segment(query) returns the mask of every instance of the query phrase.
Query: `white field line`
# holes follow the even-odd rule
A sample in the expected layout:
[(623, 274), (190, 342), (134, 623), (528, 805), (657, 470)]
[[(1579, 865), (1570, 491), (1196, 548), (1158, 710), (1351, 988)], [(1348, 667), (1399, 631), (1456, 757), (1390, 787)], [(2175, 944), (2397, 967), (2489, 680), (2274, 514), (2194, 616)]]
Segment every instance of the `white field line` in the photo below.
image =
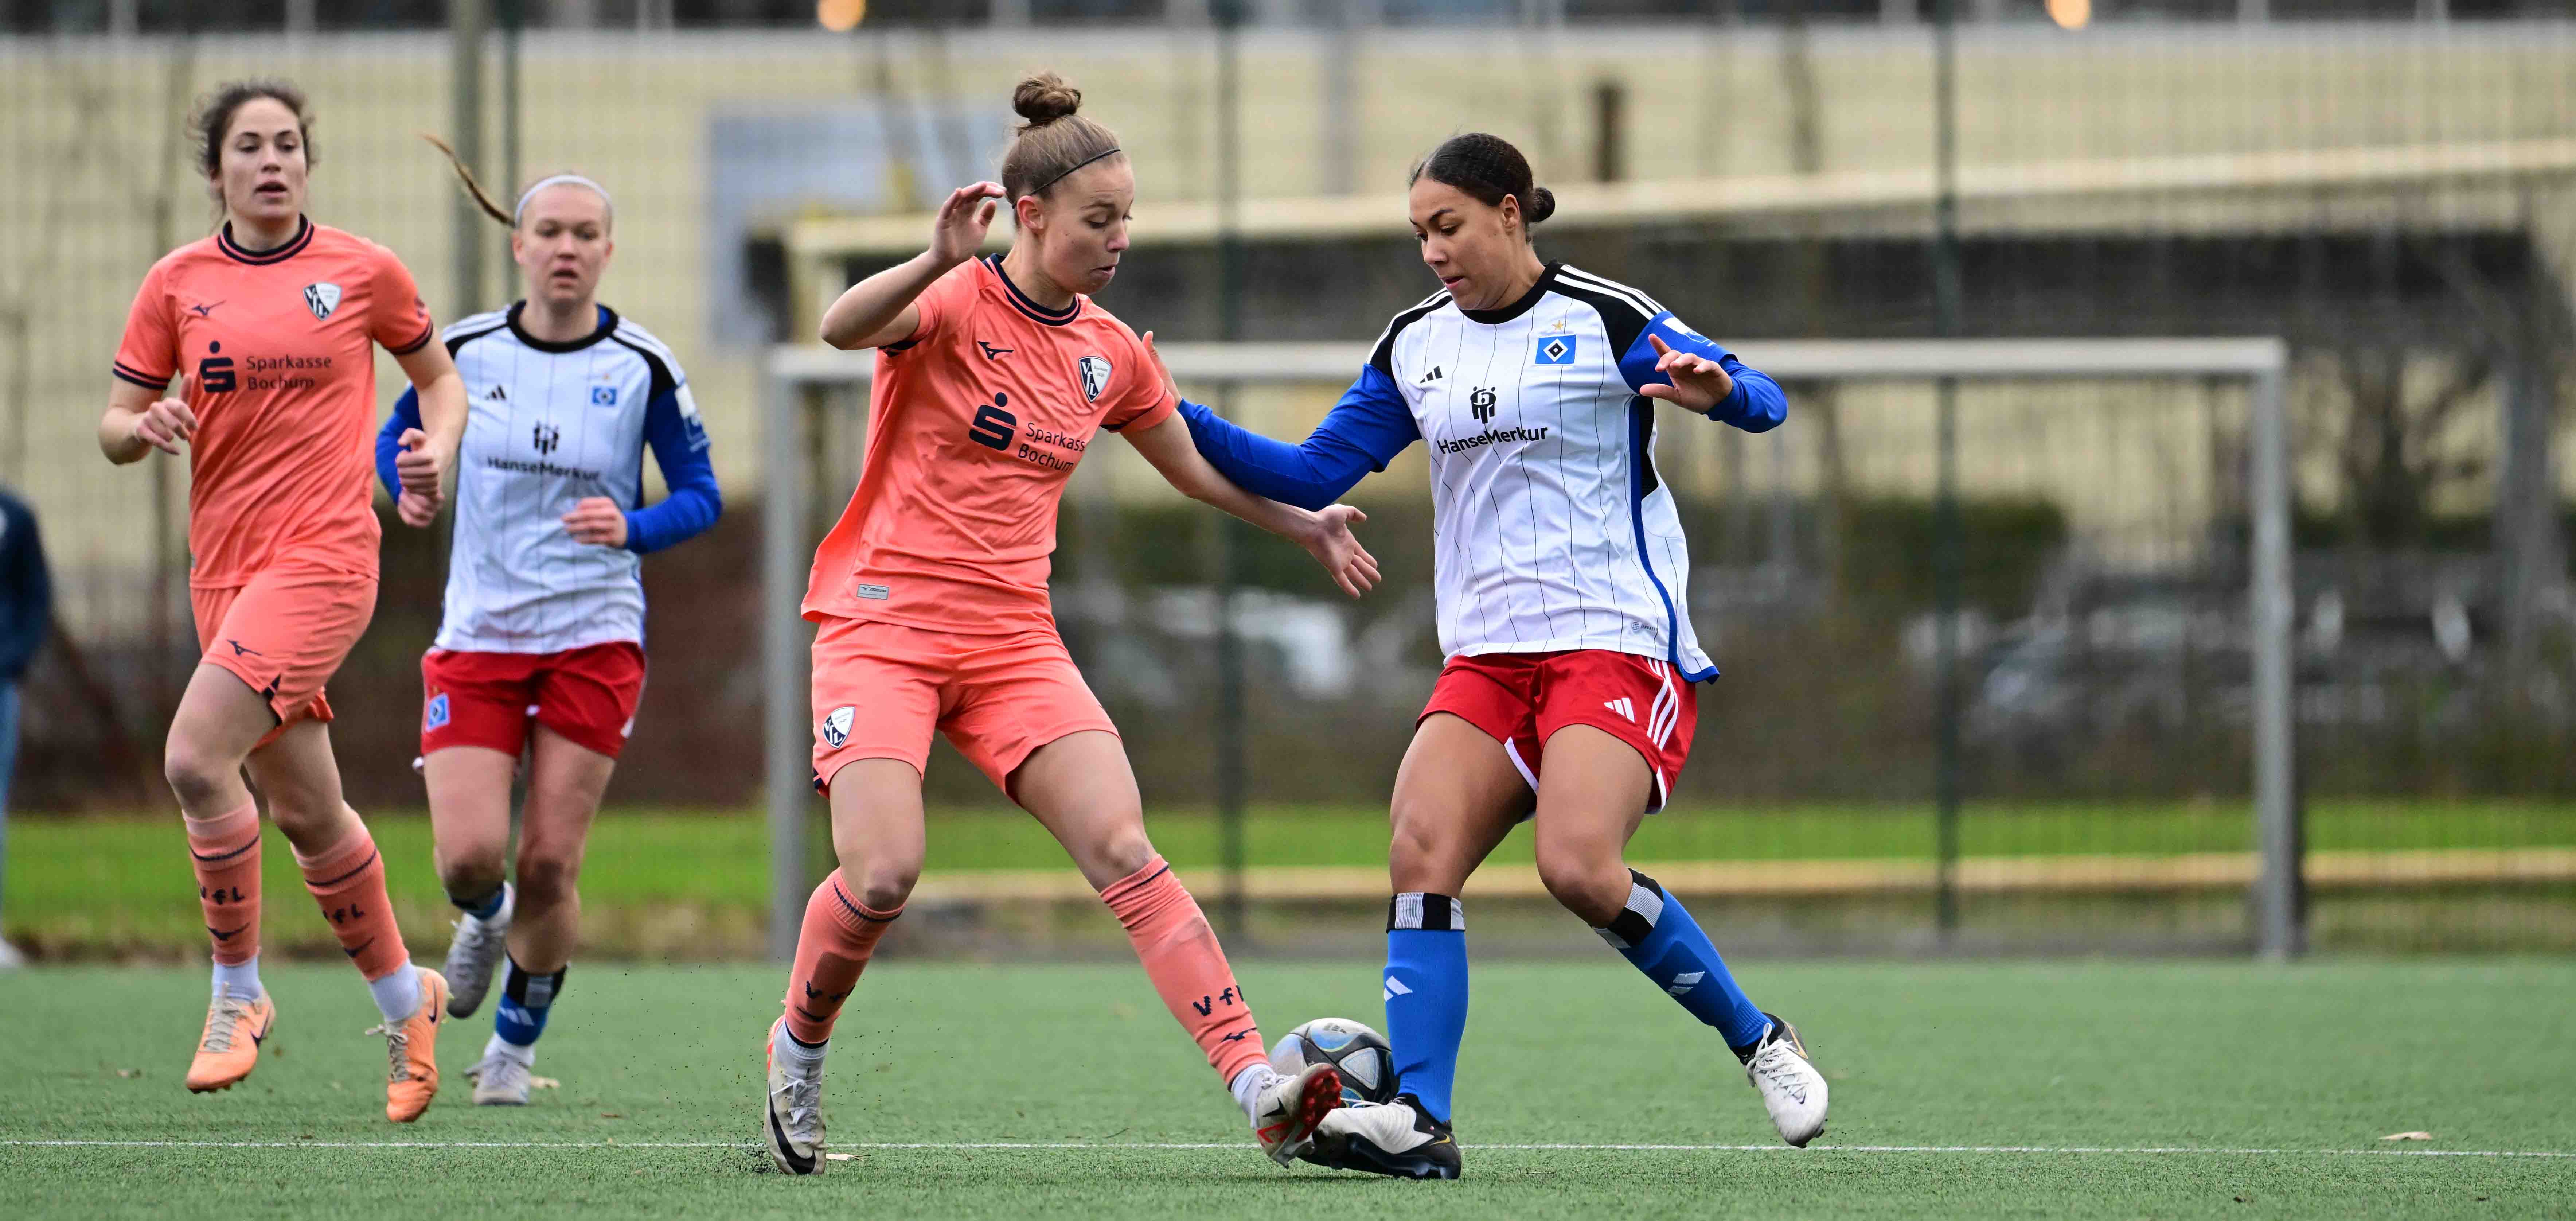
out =
[[(2401, 1149), (2329, 1149), (2141, 1146), (1811, 1145), (1808, 1152), (1916, 1154), (2215, 1156), (2335, 1156), (2576, 1159), (2576, 1151)], [(37, 1139), (0, 1139), (0, 1147), (288, 1149), (758, 1149), (754, 1142), (330, 1141), (228, 1141)], [(919, 1151), (1179, 1151), (1241, 1149), (1244, 1143), (978, 1142), (869, 1142), (831, 1145), (835, 1150)], [(1781, 1145), (1602, 1143), (1462, 1144), (1478, 1152), (1564, 1151), (1786, 1153), (1800, 1152)]]

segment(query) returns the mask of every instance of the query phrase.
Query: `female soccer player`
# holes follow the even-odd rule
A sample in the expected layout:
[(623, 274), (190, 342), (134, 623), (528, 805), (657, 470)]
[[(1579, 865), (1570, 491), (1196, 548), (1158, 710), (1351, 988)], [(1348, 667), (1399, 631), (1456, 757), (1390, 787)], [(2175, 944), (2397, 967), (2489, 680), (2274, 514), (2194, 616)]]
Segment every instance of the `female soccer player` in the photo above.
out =
[[(1375, 563), (1348, 532), (1357, 511), (1333, 505), (1311, 514), (1243, 494), (1200, 460), (1143, 343), (1087, 296), (1109, 283), (1126, 245), (1135, 176), (1110, 131), (1076, 113), (1081, 94), (1050, 74), (1020, 83), (1013, 104), (1023, 117), (995, 182), (959, 188), (940, 208), (927, 252), (851, 287), (826, 311), (821, 335), (838, 348), (878, 348), (866, 464), (850, 505), (818, 549), (803, 612), (820, 625), (812, 653), (816, 783), (828, 794), (839, 868), (814, 890), (805, 915), (782, 1018), (769, 1032), (764, 1134), (774, 1161), (791, 1174), (823, 1170), (820, 1090), (826, 1038), (881, 935), (898, 916), (923, 864), (925, 829), (920, 780), (934, 729), (1054, 834), (1126, 929), (1153, 985), (1251, 1118), (1262, 1149), (1283, 1163), (1305, 1148), (1322, 1113), (1339, 1104), (1339, 1077), (1323, 1065), (1285, 1078), (1269, 1068), (1249, 1006), (1199, 906), (1147, 840), (1136, 782), (1115, 729), (1066, 653), (1047, 602), (1048, 560), (1063, 486), (1102, 428), (1123, 434), (1178, 490), (1301, 543), (1354, 597), (1375, 581)], [(1018, 229), (1008, 255), (975, 259), (1000, 197)]]
[(1295, 447), (1248, 433), (1193, 404), (1181, 405), (1200, 452), (1239, 486), (1294, 505), (1325, 505), (1420, 438), (1432, 446), (1439, 635), (1447, 660), (1392, 791), (1386, 1016), (1404, 1093), (1390, 1106), (1354, 1108), (1326, 1119), (1311, 1161), (1402, 1176), (1456, 1178), (1461, 1162), (1450, 1132), (1452, 1081), (1466, 1013), (1467, 979), (1460, 887), (1513, 826), (1534, 814), (1537, 864), (1548, 891), (1695, 1016), (1717, 1028), (1744, 1065), (1785, 1141), (1803, 1147), (1824, 1124), (1827, 1090), (1790, 1026), (1753, 1006), (1681, 903), (1622, 860), (1641, 818), (1662, 806), (1693, 740), (1697, 683), (1716, 676), (1687, 619), (1687, 549), (1676, 511), (1652, 463), (1655, 400), (1757, 433), (1785, 419), (1781, 389), (1638, 291), (1537, 256), (1529, 232), (1555, 208), (1518, 149), (1488, 134), (1448, 139), (1415, 169), (1408, 202), (1413, 230), (1442, 290), (1392, 319), (1357, 379), (1308, 440)]
[[(386, 896), (383, 867), (368, 828), (345, 803), (328, 733), (324, 685), (369, 623), (376, 593), (380, 534), (367, 481), (367, 435), (374, 402), (373, 344), (392, 351), (424, 404), (423, 425), (403, 435), (398, 474), (417, 526), (436, 513), (466, 415), (462, 385), (404, 266), (387, 248), (312, 222), (302, 213), (311, 158), (305, 97), (283, 81), (228, 83), (202, 101), (191, 123), (201, 169), (223, 212), (219, 232), (171, 252), (150, 268), (131, 309), (98, 442), (111, 463), (134, 463), (155, 449), (191, 458), (190, 594), (203, 657), (183, 695), (166, 739), (165, 773), (180, 803), (214, 957), (213, 998), (187, 1083), (192, 1091), (224, 1090), (251, 1073), (276, 1011), (257, 974), (261, 901), (258, 809), (240, 774), (245, 765), (344, 950), (366, 979), (383, 1016), (390, 1066), (385, 1113), (397, 1123), (417, 1119), (437, 1091), (434, 1042), (447, 988), (438, 972), (412, 966)], [(172, 378), (183, 377), (182, 394), (163, 397)]]
[[(504, 213), (450, 151), (451, 162), (476, 202), (511, 229), (511, 249), (528, 285), (525, 299), (447, 327), (443, 342), (468, 385), (471, 410), (460, 458), (453, 548), (441, 630), (423, 660), (422, 748), (439, 871), (449, 897), (463, 912), (446, 960), (451, 1016), (469, 1017), (482, 1002), (501, 958), (508, 960), (494, 1031), (472, 1075), (477, 1105), (525, 1105), (534, 1053), (578, 938), (577, 876), (590, 826), (632, 723), (645, 679), (640, 557), (703, 533), (722, 512), (705, 433), (678, 362), (656, 338), (595, 300), (612, 251), (613, 207), (605, 188), (577, 174), (541, 178)], [(399, 489), (399, 437), (419, 426), (416, 396), (405, 394), (377, 437), (378, 475), (409, 515), (425, 508)], [(514, 887), (504, 880), (513, 775), (524, 749), (529, 758)], [(642, 458), (651, 448), (670, 494), (650, 508), (643, 506)]]

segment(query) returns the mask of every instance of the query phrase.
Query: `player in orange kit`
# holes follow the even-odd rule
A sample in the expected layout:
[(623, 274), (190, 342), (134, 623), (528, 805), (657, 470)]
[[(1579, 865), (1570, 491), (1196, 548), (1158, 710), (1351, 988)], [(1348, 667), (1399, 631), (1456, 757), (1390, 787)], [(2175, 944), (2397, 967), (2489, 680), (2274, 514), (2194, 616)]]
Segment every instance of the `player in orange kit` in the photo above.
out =
[(258, 976), (261, 898), (258, 808), (241, 775), (246, 766), (342, 947), (369, 983), (388, 1041), (387, 1118), (416, 1120), (438, 1089), (434, 1044), (447, 989), (437, 972), (412, 966), (387, 898), (383, 865), (369, 830), (343, 799), (322, 687), (363, 632), (374, 610), (380, 530), (372, 507), (373, 346), (389, 349), (420, 394), (424, 428), (409, 435), (401, 462), (405, 521), (424, 526), (436, 513), (467, 414), (462, 384), (404, 266), (389, 249), (305, 218), (310, 126), (302, 93), (283, 81), (229, 83), (202, 101), (191, 121), (201, 167), (224, 218), (218, 233), (170, 252), (148, 271), (130, 312), (98, 441), (111, 463), (132, 464), (156, 450), (190, 457), (190, 593), (202, 654), (166, 737), (165, 773), (181, 805), (214, 959), (213, 1000), (186, 1083), (192, 1091), (225, 1090), (251, 1073), (276, 1012)]
[[(1101, 429), (1120, 433), (1179, 490), (1300, 543), (1355, 597), (1376, 581), (1376, 564), (1348, 531), (1361, 514), (1338, 504), (1314, 513), (1249, 496), (1200, 459), (1147, 343), (1092, 301), (1125, 251), (1135, 176), (1109, 130), (1075, 114), (1081, 95), (1050, 74), (1020, 83), (1013, 104), (1025, 119), (1003, 161), (1001, 179), (958, 189), (939, 210), (929, 251), (852, 287), (825, 313), (823, 339), (841, 349), (878, 348), (864, 473), (846, 510), (818, 550), (803, 610), (819, 627), (812, 654), (816, 784), (828, 795), (839, 867), (809, 899), (781, 1020), (770, 1029), (763, 1135), (775, 1163), (792, 1174), (824, 1168), (820, 1097), (825, 1041), (883, 931), (898, 917), (924, 863), (922, 775), (934, 729), (1055, 835), (1128, 932), (1154, 986), (1249, 1116), (1262, 1149), (1285, 1164), (1310, 1144), (1314, 1127), (1340, 1100), (1338, 1075), (1327, 1065), (1285, 1077), (1270, 1069), (1251, 1012), (1204, 914), (1145, 836), (1137, 784), (1114, 727), (1065, 651), (1050, 610), (1046, 583), (1063, 485)], [(999, 199), (1006, 199), (1018, 233), (1007, 256), (975, 258)]]

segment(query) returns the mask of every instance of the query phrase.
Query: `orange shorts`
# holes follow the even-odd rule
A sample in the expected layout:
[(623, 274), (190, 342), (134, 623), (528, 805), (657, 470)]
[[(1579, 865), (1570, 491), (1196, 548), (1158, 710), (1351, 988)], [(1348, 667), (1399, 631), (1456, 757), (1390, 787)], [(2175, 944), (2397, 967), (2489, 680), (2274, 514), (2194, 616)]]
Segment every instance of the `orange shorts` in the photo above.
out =
[(1072, 733), (1088, 730), (1117, 731), (1052, 629), (990, 635), (938, 632), (882, 622), (823, 617), (812, 651), (812, 703), (816, 722), (813, 762), (816, 786), (825, 793), (838, 769), (860, 759), (898, 759), (925, 770), (933, 731), (943, 732), (961, 754), (1007, 794), (1009, 777), (1035, 750)]
[(228, 670), (264, 697), (282, 729), (300, 719), (332, 720), (323, 688), (371, 622), (378, 583), (374, 576), (287, 558), (255, 574), (242, 586), (190, 589), (190, 597), (204, 662)]

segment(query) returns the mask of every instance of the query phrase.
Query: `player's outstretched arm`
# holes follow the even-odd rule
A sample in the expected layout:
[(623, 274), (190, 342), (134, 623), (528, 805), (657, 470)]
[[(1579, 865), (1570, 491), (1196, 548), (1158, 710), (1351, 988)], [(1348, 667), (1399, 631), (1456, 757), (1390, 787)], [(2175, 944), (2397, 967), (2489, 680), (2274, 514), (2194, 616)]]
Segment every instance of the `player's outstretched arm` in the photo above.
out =
[(819, 333), (823, 343), (845, 350), (887, 346), (911, 338), (919, 327), (919, 314), (913, 303), (941, 276), (973, 256), (980, 249), (1005, 189), (987, 180), (957, 189), (944, 201), (935, 218), (930, 246), (923, 254), (871, 276), (843, 292), (825, 312)]
[(1765, 432), (1785, 421), (1787, 406), (1784, 391), (1771, 377), (1744, 364), (1732, 353), (1689, 328), (1667, 312), (1655, 315), (1620, 360), (1621, 371), (1634, 391), (1751, 432)]
[(1186, 423), (1176, 413), (1150, 427), (1129, 429), (1120, 433), (1179, 491), (1304, 547), (1345, 592), (1356, 599), (1379, 581), (1378, 563), (1357, 540), (1350, 526), (1366, 520), (1364, 512), (1348, 505), (1330, 505), (1313, 512), (1253, 495), (1229, 481), (1197, 451)]
[(398, 516), (409, 526), (424, 527), (434, 520), (445, 499), (445, 478), (455, 462), (467, 421), (468, 407), (462, 380), (444, 343), (430, 342), (397, 357), (416, 394), (422, 427), (406, 431), (398, 440), (403, 451), (394, 461), (403, 492), (397, 501)]
[[(160, 392), (120, 378), (111, 387), (110, 401), (99, 425), (98, 440), (102, 452), (113, 464), (124, 465), (140, 460), (155, 449), (181, 456), (198, 423), (185, 399), (186, 391), (175, 397), (159, 397)], [(193, 388), (193, 375), (183, 381), (183, 386)]]

